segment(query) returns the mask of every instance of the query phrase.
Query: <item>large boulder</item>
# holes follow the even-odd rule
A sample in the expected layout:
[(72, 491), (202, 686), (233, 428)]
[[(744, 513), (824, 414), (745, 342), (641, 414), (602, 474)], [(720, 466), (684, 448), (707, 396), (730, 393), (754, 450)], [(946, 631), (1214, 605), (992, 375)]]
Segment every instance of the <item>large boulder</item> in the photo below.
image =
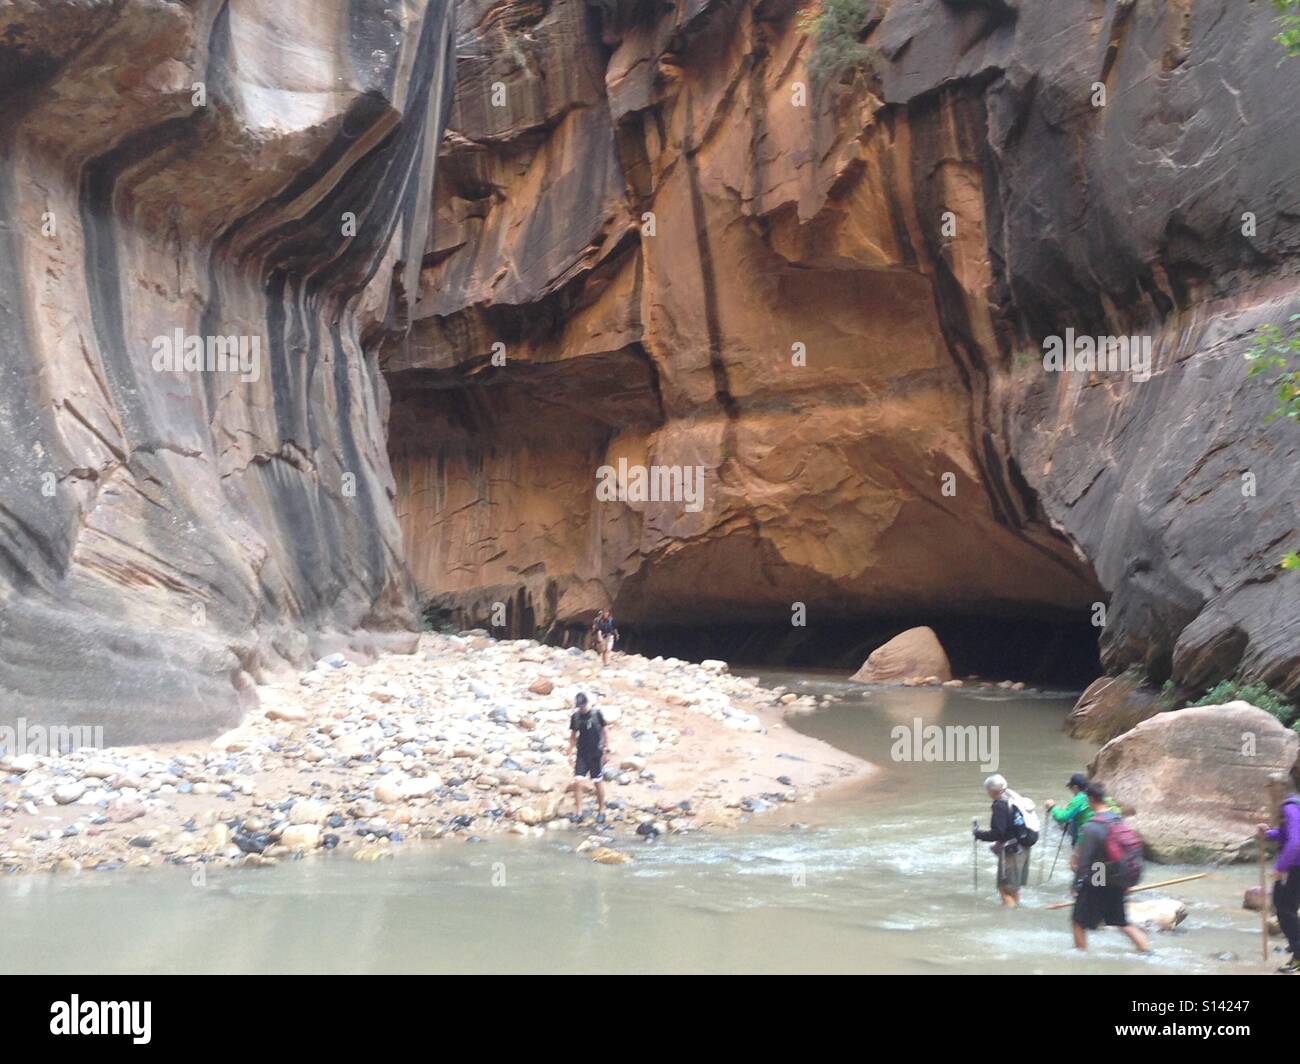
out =
[(908, 680), (922, 681), (932, 677), (944, 682), (952, 678), (949, 660), (935, 632), (930, 627), (916, 627), (903, 632), (872, 652), (859, 670), (850, 679), (864, 683), (902, 683)]
[(1089, 776), (1103, 781), (1116, 801), (1135, 810), (1131, 821), (1146, 841), (1149, 857), (1160, 862), (1196, 863), (1250, 859), (1255, 853), (1254, 826), (1265, 815), (1265, 784), (1270, 773), (1293, 770), (1300, 752), (1300, 736), (1264, 711), (1241, 700), (1225, 704), (1160, 713), (1104, 745), (1089, 767)]
[(1162, 700), (1159, 692), (1143, 683), (1143, 675), (1140, 670), (1127, 670), (1119, 676), (1102, 676), (1087, 687), (1066, 719), (1065, 730), (1073, 738), (1105, 743), (1159, 712), (1173, 708)]

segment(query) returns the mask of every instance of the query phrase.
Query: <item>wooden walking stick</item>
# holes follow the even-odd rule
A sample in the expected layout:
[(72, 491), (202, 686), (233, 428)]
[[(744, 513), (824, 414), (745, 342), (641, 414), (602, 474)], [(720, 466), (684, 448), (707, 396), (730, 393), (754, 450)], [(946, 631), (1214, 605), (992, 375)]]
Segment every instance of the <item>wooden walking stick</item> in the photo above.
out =
[(1269, 962), (1269, 920), (1270, 898), (1268, 888), (1267, 856), (1266, 851), (1266, 838), (1262, 836), (1259, 839), (1259, 863), (1261, 898), (1261, 923), (1262, 955), (1264, 963)]
[[(1207, 871), (1160, 882), (1129, 888), (1125, 893), (1127, 895), (1174, 885), (1201, 879), (1211, 875)], [(1050, 904), (1044, 908), (1050, 910), (1064, 909), (1073, 905), (1074, 900)]]

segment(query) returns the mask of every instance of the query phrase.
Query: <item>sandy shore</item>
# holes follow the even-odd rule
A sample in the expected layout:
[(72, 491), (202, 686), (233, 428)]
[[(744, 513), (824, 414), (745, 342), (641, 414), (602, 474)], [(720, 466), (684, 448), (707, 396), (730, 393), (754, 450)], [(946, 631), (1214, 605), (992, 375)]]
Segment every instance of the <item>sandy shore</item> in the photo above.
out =
[[(210, 742), (78, 751), (54, 757), (18, 753), (0, 758), (0, 865), (7, 872), (101, 870), (162, 864), (263, 865), (321, 849), (348, 848), (358, 860), (377, 859), (414, 840), (570, 832), (575, 850), (604, 863), (623, 863), (647, 840), (699, 829), (720, 829), (873, 775), (873, 766), (782, 724), (782, 710), (810, 710), (813, 702), (729, 673), (725, 665), (616, 654), (606, 669), (594, 653), (468, 634), (423, 636), (415, 655), (386, 655), (366, 666), (334, 655), (297, 679), (259, 689), (262, 706), (235, 730)], [(594, 824), (594, 798), (588, 786), (586, 821), (572, 822), (571, 770), (565, 755), (573, 697), (585, 691), (610, 722), (606, 823)]]

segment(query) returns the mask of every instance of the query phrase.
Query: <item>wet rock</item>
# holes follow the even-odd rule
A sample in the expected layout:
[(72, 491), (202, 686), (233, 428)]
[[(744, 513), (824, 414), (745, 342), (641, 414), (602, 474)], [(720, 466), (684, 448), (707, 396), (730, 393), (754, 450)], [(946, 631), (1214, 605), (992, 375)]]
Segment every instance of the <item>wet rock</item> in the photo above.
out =
[(1175, 708), (1162, 699), (1160, 692), (1145, 684), (1142, 669), (1132, 669), (1118, 676), (1105, 676), (1097, 679), (1086, 688), (1066, 719), (1066, 731), (1072, 737), (1104, 744), (1159, 712)]
[(260, 854), (272, 843), (269, 834), (262, 832), (253, 833), (247, 831), (239, 830), (233, 834), (232, 840), (241, 852), (248, 854)]
[(1131, 923), (1148, 930), (1171, 931), (1181, 924), (1187, 918), (1187, 909), (1184, 903), (1175, 899), (1154, 898), (1128, 902), (1126, 912)]

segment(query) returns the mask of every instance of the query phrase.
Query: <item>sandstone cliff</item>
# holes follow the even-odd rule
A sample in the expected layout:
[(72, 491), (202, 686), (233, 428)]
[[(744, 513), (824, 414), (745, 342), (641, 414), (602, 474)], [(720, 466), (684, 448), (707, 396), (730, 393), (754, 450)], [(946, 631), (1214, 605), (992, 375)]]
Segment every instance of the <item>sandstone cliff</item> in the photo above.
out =
[[(334, 649), (410, 643), (413, 593), (476, 623), (504, 602), (508, 632), (559, 631), (608, 601), (633, 625), (777, 624), (806, 608), (809, 624), (966, 616), (1086, 620), (1105, 601), (1104, 664), (1195, 690), (1234, 672), (1300, 693), (1300, 589), (1276, 562), (1299, 545), (1300, 441), (1240, 359), (1252, 328), (1297, 313), (1300, 153), (1285, 104), (1300, 89), (1300, 62), (1281, 58), (1268, 5), (1217, 0), (884, 0), (862, 6), (869, 65), (815, 86), (797, 0), (116, 0), (0, 1), (0, 672), (0, 718), (106, 725), (108, 742), (209, 733), (235, 719), (249, 683)], [(1153, 376), (1042, 372), (1038, 352), (1063, 331), (1151, 337)], [(597, 470), (620, 463), (703, 471), (698, 501), (595, 501)], [(256, 344), (248, 373), (158, 365), (171, 339)]]
[[(326, 650), (410, 641), (413, 621), (385, 444), (387, 392), (373, 354), (381, 336), (404, 328), (430, 226), (428, 203), (450, 72), (451, 8), (444, 0), (128, 0), (19, 0), (0, 4), (0, 505), (0, 719), (103, 726), (109, 743), (211, 732), (239, 717), (239, 692), (278, 667), (303, 664)], [(249, 356), (240, 373), (157, 360), (172, 336), (244, 339)]]
[[(816, 619), (897, 613), (1084, 616), (1104, 600), (1103, 661), (1196, 688), (1236, 671), (1300, 691), (1300, 595), (1276, 563), (1297, 541), (1300, 443), (1293, 425), (1263, 422), (1272, 402), (1266, 382), (1246, 379), (1242, 353), (1251, 328), (1297, 311), (1300, 152), (1284, 105), (1300, 88), (1300, 63), (1282, 59), (1268, 5), (1211, 0), (894, 0), (865, 6), (872, 67), (837, 85), (810, 86), (808, 41), (793, 0), (606, 3), (477, 0), (459, 9), (455, 103), (435, 189), (435, 220), (410, 334), (386, 343), (382, 361), (395, 395), (390, 444), (400, 520), (415, 581), (433, 604), (482, 622), (501, 601), (515, 633), (579, 622), (606, 601), (631, 623), (787, 620), (798, 602)], [(1154, 376), (1044, 373), (1041, 342), (1064, 331), (1151, 337)], [(595, 470), (619, 462), (704, 467), (706, 488), (698, 511), (673, 502), (595, 502)]]

